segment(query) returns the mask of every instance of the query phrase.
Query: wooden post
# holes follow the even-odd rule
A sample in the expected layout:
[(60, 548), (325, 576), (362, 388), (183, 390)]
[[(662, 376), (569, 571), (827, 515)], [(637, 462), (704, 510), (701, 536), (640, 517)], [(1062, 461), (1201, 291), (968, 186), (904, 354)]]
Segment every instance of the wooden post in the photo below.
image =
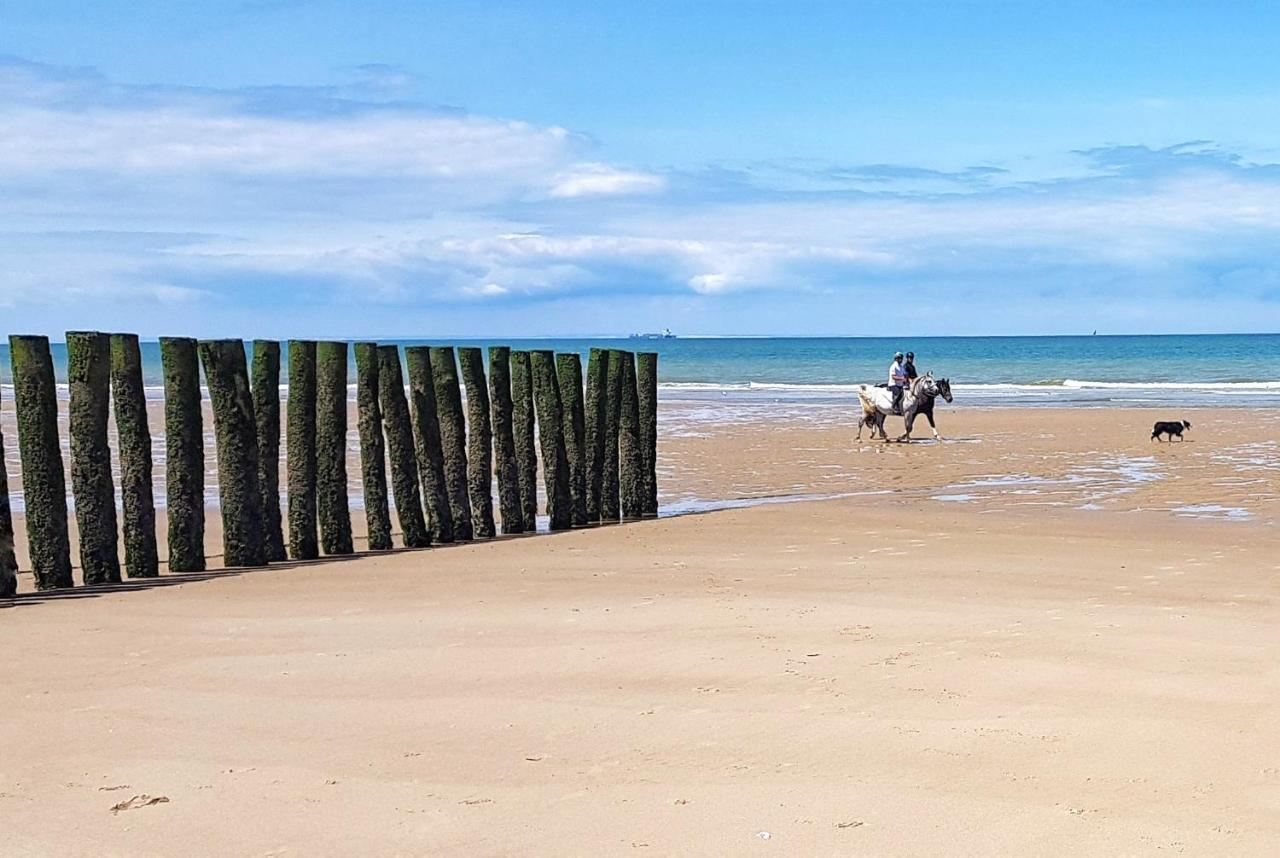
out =
[(14, 547), (15, 537), (9, 494), (9, 489), (4, 452), (3, 438), (0, 434), (0, 598), (9, 598), (16, 595), (18, 566)]
[(496, 533), (493, 511), (493, 443), (491, 421), (491, 407), (481, 348), (464, 347), (459, 349), (459, 360), (462, 378), (466, 391), (467, 429), (467, 482), (475, 536), (481, 538), (492, 538)]
[(364, 505), (370, 550), (388, 550), (393, 547), (386, 475), (386, 457), (379, 400), (379, 365), (377, 344), (372, 342), (359, 342), (354, 345), (357, 373), (357, 418), (360, 441)]
[(83, 579), (85, 584), (119, 583), (120, 578), (117, 520), (110, 448), (107, 439), (110, 387), (110, 338), (99, 332), (74, 331), (66, 334), (70, 396), (68, 415), (70, 436), (71, 474)]
[(253, 406), (243, 341), (236, 339), (201, 341), (198, 347), (212, 406), (217, 454), (219, 491), (224, 547), (224, 565), (231, 567), (264, 565), (266, 561), (263, 548), (261, 494), (258, 482), (258, 450)]
[(580, 355), (575, 352), (556, 355), (557, 378), (563, 412), (563, 427), (567, 459), (571, 500), (571, 517), (573, 526), (583, 526), (587, 524), (586, 504), (586, 459), (583, 390), (583, 377)]
[(430, 355), (446, 481), (453, 523), (454, 540), (465, 541), (473, 539), (472, 518), (467, 487), (466, 431), (454, 351), (453, 347), (431, 347)]
[(291, 340), (288, 344), (289, 388), (287, 404), (287, 468), (288, 490), (289, 554), (294, 560), (308, 560), (318, 557), (317, 512), (316, 395), (316, 342), (304, 340)]
[(283, 561), (287, 557), (284, 542), (279, 487), (280, 419), (280, 346), (277, 341), (255, 340), (253, 344), (253, 354), (251, 382), (259, 457), (258, 471), (263, 519), (264, 556), (267, 562)]
[(510, 372), (510, 348), (503, 346), (494, 346), (489, 348), (489, 385), (492, 398), (492, 417), (495, 453), (495, 472), (497, 477), (502, 534), (515, 534), (523, 532), (524, 528), (519, 479), (516, 461), (516, 451), (513, 430), (513, 408)]
[(564, 420), (553, 351), (535, 350), (530, 354), (539, 441), (542, 455), (546, 508), (551, 530), (569, 529), (572, 525), (572, 498), (569, 483), (569, 472), (564, 435)]
[(12, 335), (9, 341), (15, 393), (15, 404), (27, 533), (36, 589), (43, 590), (73, 586), (68, 529), (65, 477), (58, 430), (58, 416), (55, 380), (48, 339), (42, 336)]
[(640, 438), (643, 468), (643, 484), (644, 494), (643, 514), (648, 517), (658, 516), (657, 477), (656, 469), (657, 451), (658, 353), (642, 352), (637, 355), (637, 377), (640, 429)]
[(515, 450), (523, 530), (530, 533), (536, 532), (537, 498), (537, 457), (535, 437), (535, 410), (534, 406), (532, 374), (529, 351), (512, 351), (511, 356), (511, 377), (513, 408), (513, 438)]
[(378, 373), (379, 403), (386, 435), (386, 444), (390, 466), (392, 491), (404, 546), (411, 548), (428, 547), (432, 541), (424, 519), (419, 487), (419, 476), (413, 434), (398, 347), (394, 345), (378, 346), (379, 369)]
[(409, 379), (411, 413), (424, 501), (428, 517), (428, 525), (432, 540), (439, 543), (454, 542), (454, 525), (445, 470), (430, 350), (427, 346), (406, 347), (406, 360)]
[(606, 409), (601, 500), (601, 520), (609, 523), (620, 520), (619, 475), (619, 437), (624, 357), (627, 353), (621, 350), (609, 350), (606, 398)]
[(168, 570), (172, 573), (205, 571), (206, 566), (204, 539), (205, 527), (204, 479), (205, 467), (199, 364), (196, 339), (188, 338), (160, 338), (160, 348), (164, 378), (166, 445), (166, 500), (168, 527)]
[(624, 519), (637, 519), (643, 517), (645, 504), (644, 466), (641, 440), (636, 372), (633, 352), (624, 352), (619, 427), (619, 450), (621, 513)]
[(584, 417), (586, 516), (589, 523), (600, 522), (603, 487), (605, 442), (607, 433), (608, 350), (593, 347), (589, 353), (586, 384)]
[(156, 531), (156, 515), (153, 491), (153, 467), (151, 442), (138, 336), (131, 334), (113, 334), (110, 338), (111, 362), (111, 385), (117, 431), (121, 479), (122, 511), (126, 574), (131, 578), (149, 578), (160, 575)]
[(346, 342), (320, 341), (316, 348), (316, 463), (317, 509), (322, 548), (327, 555), (348, 555), (354, 552), (348, 497), (346, 461), (347, 455), (347, 407), (348, 350)]

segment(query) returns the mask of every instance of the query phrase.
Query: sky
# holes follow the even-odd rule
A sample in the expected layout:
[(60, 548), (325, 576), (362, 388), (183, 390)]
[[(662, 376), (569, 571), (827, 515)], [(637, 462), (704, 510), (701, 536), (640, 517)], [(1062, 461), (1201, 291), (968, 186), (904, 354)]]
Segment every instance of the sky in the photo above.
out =
[(132, 330), (145, 336), (390, 337), (613, 335), (670, 328), (682, 335), (915, 335), (1242, 332), (1280, 331), (1280, 5), (1247, 3), (818, 2), (665, 2), (459, 2), (252, 0), (190, 4), (149, 0), (0, 2), (0, 312), (10, 332)]

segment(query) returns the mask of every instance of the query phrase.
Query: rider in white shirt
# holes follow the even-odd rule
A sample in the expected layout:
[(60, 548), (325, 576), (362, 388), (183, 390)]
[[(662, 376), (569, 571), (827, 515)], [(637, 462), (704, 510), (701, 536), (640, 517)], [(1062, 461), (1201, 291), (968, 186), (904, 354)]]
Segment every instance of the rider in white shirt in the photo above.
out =
[(903, 363), (904, 357), (902, 352), (896, 353), (889, 369), (888, 386), (893, 396), (892, 405), (894, 414), (901, 414), (904, 389), (907, 379), (906, 371)]

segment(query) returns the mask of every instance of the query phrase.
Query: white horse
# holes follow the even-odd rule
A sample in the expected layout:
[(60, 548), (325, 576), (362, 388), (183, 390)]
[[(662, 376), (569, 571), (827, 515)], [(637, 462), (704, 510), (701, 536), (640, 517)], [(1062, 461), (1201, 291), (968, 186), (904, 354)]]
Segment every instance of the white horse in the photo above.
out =
[[(858, 438), (860, 442), (863, 426), (872, 428), (872, 439), (876, 438), (877, 430), (881, 439), (888, 440), (884, 428), (885, 417), (893, 415), (891, 390), (864, 384), (859, 387), (858, 394), (863, 413), (859, 423)], [(909, 440), (912, 427), (917, 410), (926, 402), (930, 403), (940, 394), (931, 371), (913, 381), (903, 394), (902, 413), (905, 419), (905, 432), (896, 440), (901, 441)], [(930, 417), (934, 440), (938, 439), (939, 435)]]

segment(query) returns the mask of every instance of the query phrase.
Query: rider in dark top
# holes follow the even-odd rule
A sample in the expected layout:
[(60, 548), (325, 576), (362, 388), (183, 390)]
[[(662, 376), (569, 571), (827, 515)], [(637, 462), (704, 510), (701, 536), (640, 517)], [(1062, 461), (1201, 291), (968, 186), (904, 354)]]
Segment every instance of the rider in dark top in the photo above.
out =
[(911, 384), (918, 376), (914, 363), (914, 352), (906, 352), (904, 368), (907, 381), (907, 387), (909, 388)]

